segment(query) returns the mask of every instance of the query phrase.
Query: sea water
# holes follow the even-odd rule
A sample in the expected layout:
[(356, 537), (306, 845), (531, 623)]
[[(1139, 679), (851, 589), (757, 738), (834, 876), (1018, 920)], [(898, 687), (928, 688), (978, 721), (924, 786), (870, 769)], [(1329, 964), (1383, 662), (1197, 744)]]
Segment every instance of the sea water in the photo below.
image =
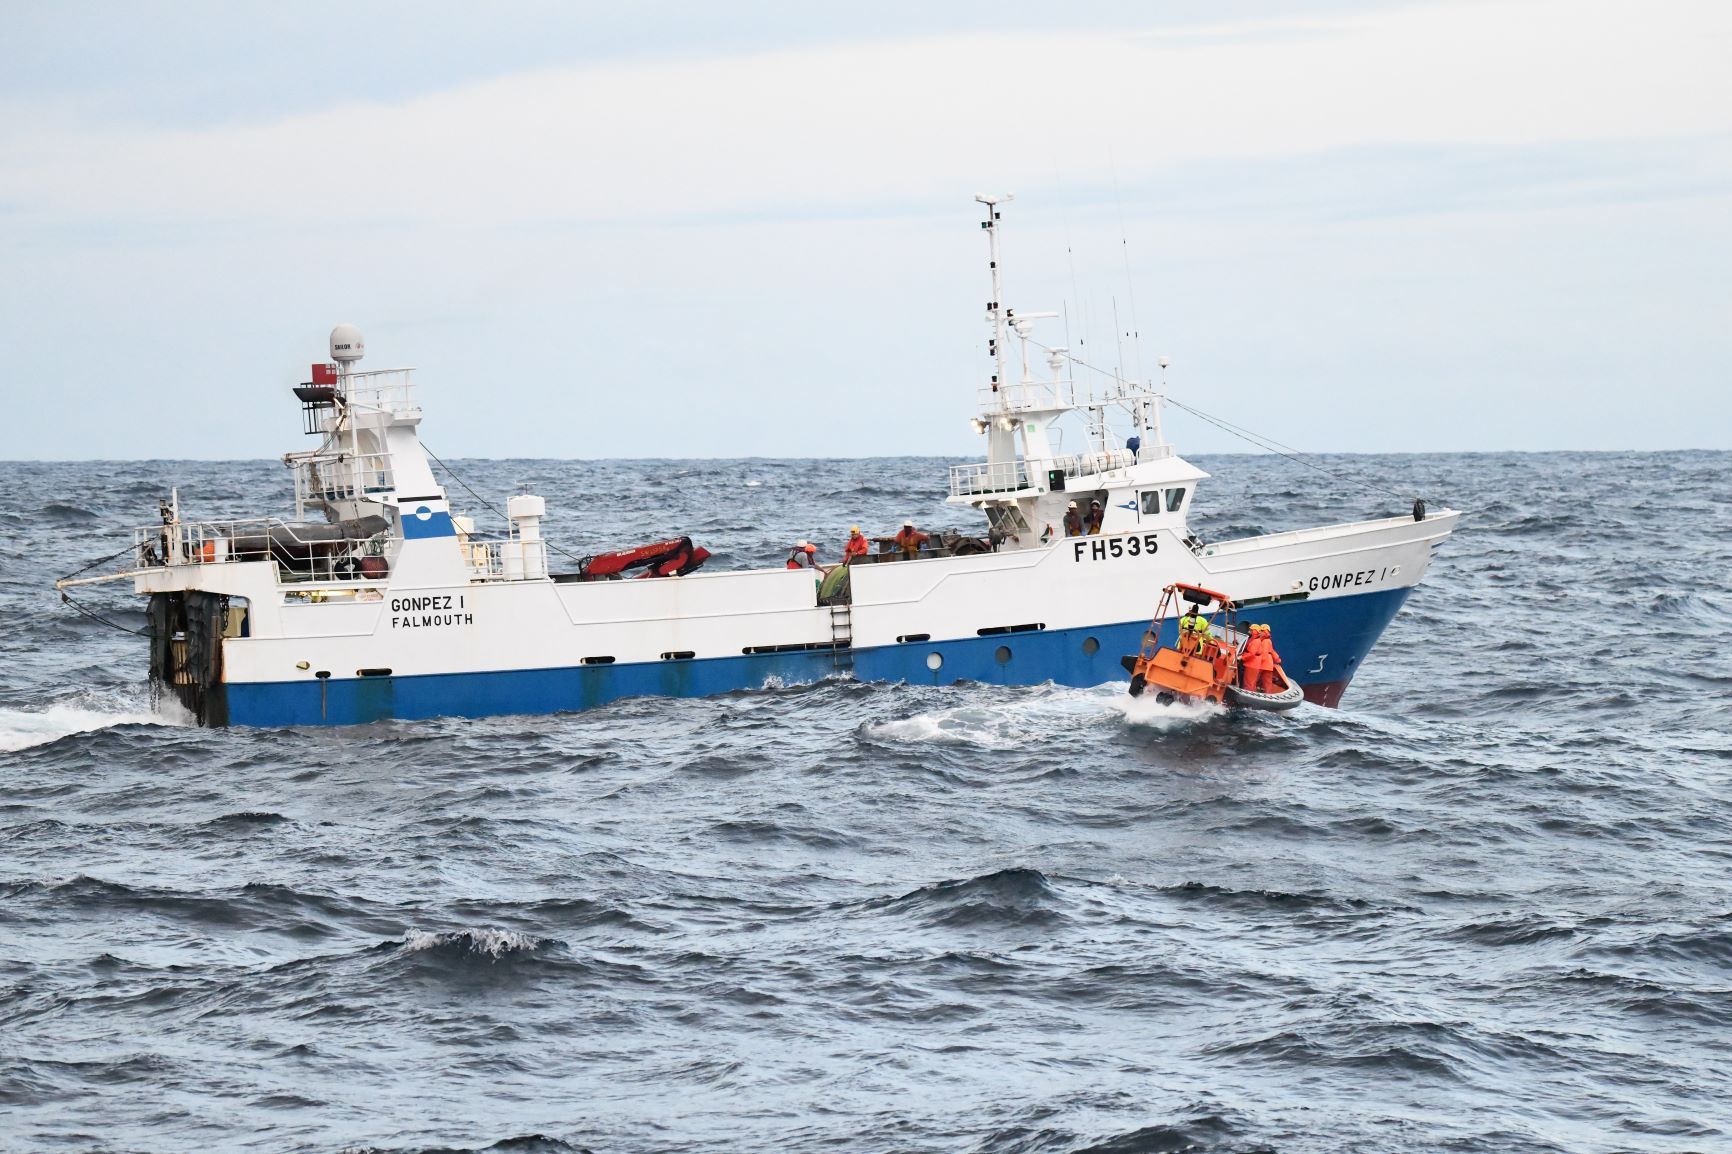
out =
[[(267, 462), (0, 464), (0, 615), (0, 1144), (4, 1150), (1057, 1151), (1715, 1151), (1732, 1149), (1732, 731), (1731, 454), (1331, 457), (1323, 473), (1274, 458), (1208, 457), (1194, 525), (1209, 540), (1403, 512), (1415, 493), (1468, 514), (1335, 711), (1307, 705), (1290, 715), (1164, 710), (1111, 684), (1095, 688), (876, 685), (837, 680), (695, 700), (628, 699), (588, 713), (294, 731), (200, 730), (149, 703), (145, 641), (61, 607), (51, 579), (123, 546), (174, 484), (189, 519), (284, 513), (287, 472)], [(549, 498), (548, 536), (577, 556), (684, 533), (717, 553), (711, 566), (779, 565), (793, 540), (811, 538), (834, 560), (848, 525), (972, 528), (943, 507), (943, 460), (461, 463), (458, 471), (496, 505), (522, 485)], [(122, 586), (81, 595), (114, 625), (143, 628), (140, 603)], [(491, 518), (455, 485), (456, 505)]]

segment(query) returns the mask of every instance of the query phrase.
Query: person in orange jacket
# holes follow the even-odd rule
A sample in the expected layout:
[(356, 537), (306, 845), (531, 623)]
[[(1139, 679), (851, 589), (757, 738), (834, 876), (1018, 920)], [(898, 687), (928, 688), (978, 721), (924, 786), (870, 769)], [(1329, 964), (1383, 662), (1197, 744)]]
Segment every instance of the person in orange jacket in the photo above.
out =
[(1271, 630), (1267, 624), (1252, 626), (1252, 637), (1245, 648), (1252, 654), (1252, 660), (1247, 665), (1246, 688), (1258, 693), (1273, 694), (1281, 691), (1276, 675), (1280, 665), (1280, 657), (1273, 647)]
[(1261, 692), (1272, 694), (1282, 692), (1285, 688), (1280, 656), (1273, 646), (1271, 627), (1265, 624), (1262, 628), (1264, 655), (1266, 663), (1263, 675)]
[(868, 555), (870, 547), (869, 543), (862, 533), (859, 525), (850, 527), (850, 534), (844, 546), (842, 558), (842, 564), (849, 564), (854, 558)]
[(916, 559), (922, 549), (929, 541), (928, 535), (917, 530), (912, 520), (906, 520), (901, 529), (891, 540), (895, 547), (902, 552), (904, 559)]
[(1255, 691), (1260, 680), (1263, 668), (1264, 653), (1261, 626), (1253, 623), (1249, 628), (1249, 635), (1240, 652), (1239, 659), (1240, 685), (1245, 689)]

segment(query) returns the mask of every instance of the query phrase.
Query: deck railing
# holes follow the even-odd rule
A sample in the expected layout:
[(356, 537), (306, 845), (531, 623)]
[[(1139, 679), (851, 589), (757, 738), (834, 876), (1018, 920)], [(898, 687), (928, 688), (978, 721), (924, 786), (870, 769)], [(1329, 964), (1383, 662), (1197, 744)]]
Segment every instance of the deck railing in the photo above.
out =
[(514, 581), (539, 579), (548, 576), (546, 543), (540, 540), (524, 542), (514, 536), (506, 539), (479, 539), (466, 536), (459, 541), (471, 578), (482, 581)]
[(319, 453), (291, 454), (288, 459), (294, 474), (297, 509), (339, 501), (365, 499), (394, 491), (391, 453), (353, 453), (341, 451), (329, 451)]
[(987, 385), (977, 388), (977, 397), (982, 413), (998, 410), (1013, 412), (1072, 409), (1078, 406), (1075, 384), (1069, 379), (1056, 381), (1048, 379), (1025, 382), (1011, 382), (995, 387)]
[(1146, 446), (1137, 455), (1123, 449), (1040, 459), (977, 463), (954, 466), (950, 469), (950, 494), (959, 497), (1018, 492), (1031, 489), (1046, 491), (1050, 472), (1060, 471), (1067, 480), (1090, 477), (1125, 468), (1140, 461), (1166, 458), (1172, 455), (1171, 445)]
[(412, 369), (404, 368), (349, 373), (344, 379), (343, 397), (351, 408), (387, 409), (401, 409), (414, 407)]
[(135, 556), (140, 569), (173, 565), (197, 565), (269, 560), (276, 562), (278, 583), (298, 585), (311, 582), (348, 582), (383, 581), (389, 572), (392, 539), (386, 531), (364, 538), (307, 539), (301, 536), (294, 525), (273, 517), (219, 522), (178, 522), (139, 527), (134, 530)]

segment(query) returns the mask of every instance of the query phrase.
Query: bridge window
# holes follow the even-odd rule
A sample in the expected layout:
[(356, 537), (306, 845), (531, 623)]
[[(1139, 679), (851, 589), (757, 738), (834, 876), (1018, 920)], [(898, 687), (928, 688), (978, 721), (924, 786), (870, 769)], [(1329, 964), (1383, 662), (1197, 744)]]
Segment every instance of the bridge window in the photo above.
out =
[(1028, 524), (1017, 507), (1012, 505), (994, 503), (986, 506), (984, 510), (991, 530), (995, 533), (1004, 536), (1016, 536), (1029, 532)]
[(1182, 487), (1165, 490), (1166, 506), (1166, 512), (1175, 512), (1180, 509), (1184, 501), (1187, 490)]
[(1161, 510), (1162, 493), (1158, 490), (1140, 492), (1141, 510), (1143, 514), (1152, 515), (1159, 514)]

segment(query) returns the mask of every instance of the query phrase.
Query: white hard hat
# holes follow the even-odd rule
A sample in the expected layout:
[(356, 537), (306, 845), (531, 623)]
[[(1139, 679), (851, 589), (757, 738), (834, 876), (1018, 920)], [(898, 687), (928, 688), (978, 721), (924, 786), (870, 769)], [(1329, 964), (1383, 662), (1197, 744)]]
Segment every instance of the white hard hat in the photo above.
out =
[(914, 520), (905, 520), (903, 523), (903, 527), (907, 527), (910, 528), (914, 527)]
[(796, 542), (795, 548), (804, 550), (803, 549), (807, 548), (809, 543), (803, 539)]

